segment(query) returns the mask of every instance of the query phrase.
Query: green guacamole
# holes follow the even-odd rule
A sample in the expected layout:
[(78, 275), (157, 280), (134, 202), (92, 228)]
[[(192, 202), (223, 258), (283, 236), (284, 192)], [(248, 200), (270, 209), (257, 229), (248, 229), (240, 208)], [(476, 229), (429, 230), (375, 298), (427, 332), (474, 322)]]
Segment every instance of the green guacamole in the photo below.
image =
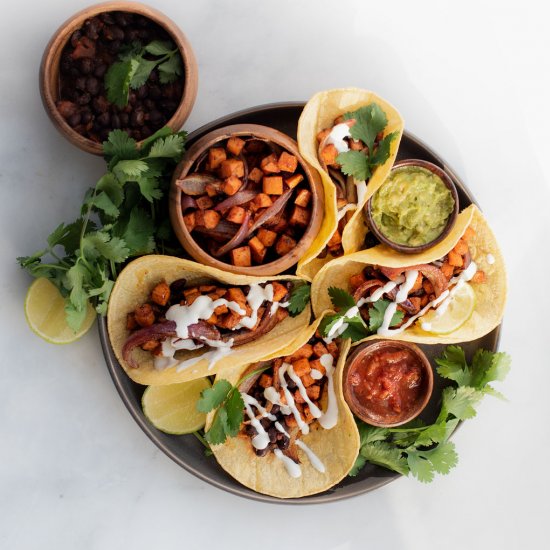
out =
[(418, 166), (404, 166), (393, 171), (380, 189), (374, 194), (371, 205), (372, 218), (381, 233), (393, 242), (407, 246), (419, 246), (435, 240), (443, 231), (454, 208), (454, 200), (450, 191), (445, 185), (441, 178), (429, 170)]

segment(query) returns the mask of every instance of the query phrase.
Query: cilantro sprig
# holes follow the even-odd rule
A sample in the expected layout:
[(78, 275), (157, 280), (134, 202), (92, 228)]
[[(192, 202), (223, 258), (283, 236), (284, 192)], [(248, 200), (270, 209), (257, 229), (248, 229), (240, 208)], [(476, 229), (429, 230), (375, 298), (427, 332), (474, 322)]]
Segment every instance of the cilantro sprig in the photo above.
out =
[(310, 300), (311, 286), (306, 283), (299, 285), (295, 285), (292, 290), (290, 296), (288, 310), (291, 316), (294, 317), (301, 313), (306, 307)]
[(244, 403), (239, 388), (242, 383), (249, 378), (264, 371), (271, 366), (268, 364), (247, 374), (243, 377), (234, 385), (224, 379), (215, 382), (212, 387), (203, 390), (201, 396), (196, 405), (197, 410), (201, 412), (208, 413), (216, 409), (214, 416), (209, 428), (205, 433), (204, 440), (211, 445), (223, 444), (228, 437), (235, 437), (238, 433), (241, 425), (244, 419)]
[(119, 55), (119, 60), (111, 65), (105, 75), (105, 87), (107, 91), (107, 99), (121, 108), (127, 105), (130, 89), (140, 88), (148, 79), (152, 71), (157, 67), (159, 72), (159, 79), (162, 84), (173, 82), (183, 73), (183, 67), (182, 60), (177, 47), (172, 42), (155, 40), (144, 46), (137, 42), (133, 43), (130, 48)]
[(120, 265), (132, 257), (163, 249), (172, 234), (163, 211), (167, 206), (162, 199), (169, 185), (169, 178), (184, 149), (185, 133), (174, 133), (168, 128), (163, 128), (142, 143), (141, 147), (122, 130), (113, 130), (103, 146), (108, 169), (95, 186), (86, 192), (79, 217), (71, 223), (59, 225), (47, 239), (47, 247), (31, 255), (17, 258), (20, 265), (35, 277), (45, 277), (55, 284), (66, 300), (65, 311), (68, 325), (77, 332), (86, 316), (88, 302), (93, 303), (100, 314), (105, 315), (110, 294)]
[(393, 132), (383, 137), (375, 147), (376, 136), (387, 127), (387, 115), (377, 103), (372, 103), (352, 112), (345, 113), (344, 120), (354, 119), (355, 123), (350, 129), (351, 137), (356, 140), (361, 140), (368, 148), (368, 152), (350, 150), (339, 154), (336, 160), (341, 166), (341, 171), (346, 175), (352, 176), (359, 181), (367, 181), (372, 175), (376, 167), (385, 163), (389, 159), (391, 143), (398, 136), (398, 132)]
[(503, 398), (489, 383), (504, 380), (510, 369), (511, 359), (508, 354), (501, 352), (497, 353), (481, 349), (476, 352), (470, 366), (466, 361), (464, 350), (458, 346), (448, 346), (441, 357), (436, 360), (439, 375), (455, 382), (443, 390), (441, 409), (436, 421), (428, 426), (416, 420), (401, 428), (390, 429), (373, 427), (358, 421), (361, 442), (360, 453), (350, 474), (355, 477), (367, 461), (405, 475), (412, 475), (422, 482), (432, 482), (436, 473), (447, 474), (459, 462), (454, 443), (448, 440), (459, 422), (472, 418), (476, 415), (476, 408), (485, 395), (492, 395)]
[[(354, 342), (361, 340), (376, 332), (382, 324), (385, 312), (390, 303), (388, 300), (380, 299), (372, 303), (368, 310), (369, 316), (368, 325), (366, 324), (358, 310), (354, 310), (356, 303), (352, 295), (340, 288), (334, 287), (329, 287), (328, 292), (333, 305), (338, 311), (337, 313), (328, 315), (324, 318), (320, 325), (321, 334), (326, 337), (337, 322), (338, 324), (343, 318), (346, 329), (340, 334), (340, 338), (350, 338)], [(404, 312), (397, 310), (392, 317), (390, 324), (392, 327), (400, 324), (403, 319)]]

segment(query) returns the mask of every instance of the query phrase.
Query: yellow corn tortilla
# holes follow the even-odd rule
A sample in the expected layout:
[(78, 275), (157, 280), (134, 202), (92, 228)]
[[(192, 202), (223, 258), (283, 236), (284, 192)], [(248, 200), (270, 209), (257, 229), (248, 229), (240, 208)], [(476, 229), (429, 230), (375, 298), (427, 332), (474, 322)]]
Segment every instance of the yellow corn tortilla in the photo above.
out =
[[(507, 285), (504, 261), (495, 238), (487, 222), (477, 207), (472, 205), (459, 214), (457, 221), (449, 235), (434, 247), (422, 253), (411, 255), (398, 253), (384, 245), (336, 259), (323, 267), (313, 281), (311, 292), (313, 309), (316, 316), (333, 308), (328, 292), (329, 287), (334, 286), (351, 291), (350, 277), (358, 273), (367, 265), (375, 265), (387, 267), (403, 267), (432, 262), (446, 255), (456, 244), (470, 224), (475, 233), (469, 243), (471, 256), (480, 270), (485, 272), (487, 280), (483, 283), (471, 283), (476, 299), (474, 312), (468, 321), (452, 333), (441, 335), (436, 335), (423, 331), (417, 323), (391, 338), (427, 344), (446, 344), (470, 341), (479, 338), (493, 330), (502, 320), (506, 301)], [(495, 262), (491, 265), (487, 261), (487, 254), (494, 256)], [(380, 338), (376, 334), (365, 339)]]
[[(358, 430), (352, 414), (344, 400), (342, 389), (342, 374), (347, 354), (350, 346), (348, 340), (342, 342), (341, 349), (334, 376), (336, 398), (338, 402), (338, 422), (331, 430), (325, 430), (316, 421), (310, 425), (310, 433), (299, 438), (319, 457), (325, 467), (325, 473), (318, 472), (301, 449), (297, 448), (302, 474), (297, 480), (288, 474), (282, 462), (271, 452), (263, 457), (256, 457), (249, 438), (238, 437), (230, 438), (222, 445), (212, 446), (213, 453), (221, 467), (243, 485), (258, 492), (280, 498), (297, 498), (322, 492), (337, 484), (349, 473), (359, 452), (360, 442)], [(321, 320), (320, 318), (284, 349), (275, 354), (272, 358), (283, 357), (291, 354), (307, 342), (314, 334)], [(225, 376), (218, 374), (217, 379), (225, 378), (235, 385), (250, 366), (239, 370), (233, 370)], [(210, 413), (207, 419), (207, 430), (211, 423), (214, 413)]]
[(367, 230), (366, 220), (363, 209), (367, 201), (380, 187), (388, 176), (395, 161), (404, 126), (404, 121), (396, 109), (386, 101), (370, 91), (354, 88), (346, 88), (325, 91), (317, 93), (308, 101), (299, 119), (297, 136), (300, 153), (320, 173), (325, 193), (325, 214), (320, 231), (309, 249), (299, 262), (297, 268), (297, 275), (311, 281), (315, 275), (332, 257), (328, 255), (322, 259), (317, 257), (325, 247), (338, 226), (335, 186), (327, 172), (321, 167), (318, 157), (318, 144), (316, 136), (322, 130), (332, 126), (335, 119), (347, 112), (356, 110), (373, 102), (378, 104), (386, 114), (388, 123), (384, 131), (384, 135), (394, 132), (398, 133), (397, 138), (392, 141), (389, 158), (385, 163), (377, 168), (368, 182), (366, 195), (345, 226), (342, 236), (342, 243), (344, 254), (353, 253), (361, 249)]
[[(204, 359), (178, 373), (177, 366), (162, 370), (155, 369), (152, 354), (137, 348), (132, 352), (139, 366), (135, 368), (130, 367), (122, 357), (122, 348), (130, 333), (126, 328), (126, 315), (148, 300), (149, 295), (154, 286), (163, 280), (169, 284), (178, 279), (185, 278), (188, 286), (211, 283), (222, 283), (230, 285), (244, 285), (275, 280), (300, 280), (292, 276), (276, 276), (265, 278), (233, 274), (176, 257), (159, 255), (150, 255), (136, 259), (126, 266), (117, 279), (110, 298), (107, 319), (110, 342), (118, 360), (130, 378), (137, 383), (147, 385), (165, 385), (182, 382), (214, 374), (223, 369), (230, 369), (262, 360), (288, 345), (289, 340), (308, 328), (311, 312), (309, 305), (302, 313), (295, 317), (289, 316), (257, 340), (234, 348), (231, 353), (218, 361), (209, 370), (208, 361)], [(186, 360), (203, 354), (209, 348), (192, 351), (181, 351), (176, 354), (176, 359)]]

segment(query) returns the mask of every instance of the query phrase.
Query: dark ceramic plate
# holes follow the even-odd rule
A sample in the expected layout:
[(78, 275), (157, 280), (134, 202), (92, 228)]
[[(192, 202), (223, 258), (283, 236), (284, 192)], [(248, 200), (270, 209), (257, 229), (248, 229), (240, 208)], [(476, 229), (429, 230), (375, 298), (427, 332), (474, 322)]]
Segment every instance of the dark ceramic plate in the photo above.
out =
[[(355, 477), (349, 477), (328, 491), (321, 494), (295, 499), (279, 499), (257, 493), (241, 485), (218, 466), (215, 458), (204, 456), (204, 447), (193, 435), (175, 436), (162, 433), (149, 424), (141, 410), (141, 398), (145, 387), (132, 382), (125, 373), (113, 354), (108, 337), (105, 317), (99, 319), (99, 332), (106, 363), (118, 391), (127, 408), (143, 431), (162, 451), (183, 468), (203, 480), (219, 488), (240, 496), (259, 501), (295, 504), (321, 503), (340, 500), (371, 491), (401, 477), (397, 473), (369, 464)], [(264, 105), (228, 115), (198, 129), (189, 136), (189, 144), (211, 130), (230, 124), (243, 123), (261, 124), (273, 127), (295, 138), (298, 120), (304, 104), (296, 102)], [(397, 160), (412, 158), (427, 160), (445, 169), (453, 179), (458, 191), (461, 210), (475, 201), (471, 193), (444, 161), (419, 139), (405, 131), (398, 152)], [(438, 413), (442, 389), (447, 383), (434, 372), (434, 388), (431, 400), (420, 417), (427, 421), (433, 421)], [(484, 337), (462, 345), (469, 359), (479, 347), (496, 351), (498, 345), (500, 326)], [(432, 363), (434, 358), (442, 353), (444, 345), (420, 345)]]

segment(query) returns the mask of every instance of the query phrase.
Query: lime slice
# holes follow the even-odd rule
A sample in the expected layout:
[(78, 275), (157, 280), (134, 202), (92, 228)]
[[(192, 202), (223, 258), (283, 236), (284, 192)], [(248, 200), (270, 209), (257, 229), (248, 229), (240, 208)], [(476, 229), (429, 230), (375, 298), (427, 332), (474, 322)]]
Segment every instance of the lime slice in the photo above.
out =
[(447, 334), (454, 331), (464, 324), (471, 316), (475, 307), (475, 294), (473, 288), (467, 283), (465, 283), (453, 293), (447, 308), (443, 314), (438, 314), (438, 309), (431, 310), (418, 321), (419, 325), (424, 331), (437, 334)]
[(142, 408), (147, 419), (157, 428), (165, 433), (178, 435), (192, 433), (204, 427), (206, 420), (206, 414), (198, 411), (196, 405), (202, 391), (212, 386), (208, 378), (199, 379), (177, 384), (162, 386), (150, 386), (146, 388), (142, 398)]
[(47, 278), (37, 278), (30, 286), (27, 292), (24, 305), (26, 320), (33, 332), (48, 342), (55, 344), (67, 344), (75, 341), (81, 337), (90, 329), (96, 318), (96, 313), (93, 307), (89, 304), (86, 317), (80, 329), (76, 333), (67, 325), (65, 314), (65, 300), (57, 288)]

